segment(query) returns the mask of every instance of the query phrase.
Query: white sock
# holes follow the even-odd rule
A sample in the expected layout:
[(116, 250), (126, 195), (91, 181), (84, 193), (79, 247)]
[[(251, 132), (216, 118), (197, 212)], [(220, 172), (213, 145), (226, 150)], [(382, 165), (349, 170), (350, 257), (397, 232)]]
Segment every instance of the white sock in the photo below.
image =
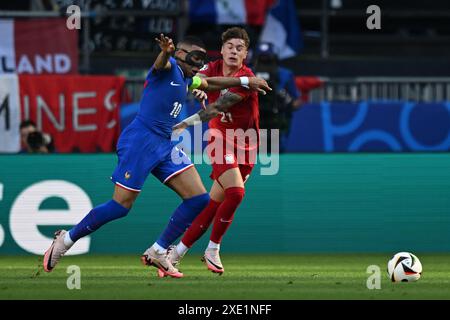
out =
[(68, 231), (65, 233), (64, 240), (64, 245), (67, 247), (71, 247), (74, 243), (73, 241), (70, 237), (70, 233)]
[(157, 253), (162, 254), (162, 253), (166, 253), (167, 249), (166, 251), (166, 248), (161, 247), (157, 242), (155, 242), (152, 247), (156, 250)]
[(176, 247), (177, 252), (179, 256), (183, 256), (189, 249), (181, 240), (178, 245)]
[(209, 241), (208, 247), (206, 248), (211, 249), (220, 249), (220, 244), (214, 243), (216, 242)]

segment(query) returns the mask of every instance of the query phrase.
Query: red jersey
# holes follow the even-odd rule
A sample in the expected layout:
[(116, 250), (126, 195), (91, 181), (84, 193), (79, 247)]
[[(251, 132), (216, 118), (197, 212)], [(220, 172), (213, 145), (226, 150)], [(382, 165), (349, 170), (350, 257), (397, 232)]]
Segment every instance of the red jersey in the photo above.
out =
[[(208, 92), (208, 99), (209, 103), (215, 102), (220, 96), (228, 91), (243, 97), (243, 100), (229, 108), (225, 114), (220, 114), (209, 121), (209, 127), (223, 131), (226, 129), (243, 129), (244, 131), (250, 128), (259, 130), (259, 120), (258, 97), (257, 91), (251, 90), (241, 86), (217, 91)], [(208, 77), (224, 76), (223, 73), (223, 60), (222, 59), (210, 62), (199, 72)], [(251, 69), (244, 65), (232, 76), (235, 77), (245, 76), (250, 77), (255, 77)]]
[[(209, 128), (213, 129), (217, 129), (221, 131), (224, 136), (226, 133), (226, 129), (241, 129), (245, 131), (248, 129), (254, 129), (256, 132), (256, 140), (252, 139), (245, 139), (245, 146), (243, 146), (235, 140), (234, 145), (239, 149), (243, 148), (248, 150), (257, 148), (259, 141), (259, 119), (258, 92), (241, 86), (237, 86), (219, 91), (214, 91), (208, 92), (208, 102), (213, 103), (222, 95), (227, 92), (231, 92), (242, 96), (243, 100), (229, 108), (227, 112), (221, 113), (216, 117), (209, 121)], [(209, 77), (223, 76), (223, 59), (207, 63), (207, 65), (199, 72)], [(255, 77), (251, 69), (244, 65), (232, 76), (237, 77), (245, 76), (250, 77)], [(231, 142), (228, 138), (227, 141)]]

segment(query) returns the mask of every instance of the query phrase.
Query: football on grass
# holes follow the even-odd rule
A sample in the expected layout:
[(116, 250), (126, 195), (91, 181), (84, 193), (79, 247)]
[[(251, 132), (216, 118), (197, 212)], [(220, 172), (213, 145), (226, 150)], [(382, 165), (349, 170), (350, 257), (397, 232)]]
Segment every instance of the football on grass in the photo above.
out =
[(392, 282), (410, 282), (417, 281), (421, 277), (422, 269), (422, 265), (419, 259), (414, 254), (407, 252), (399, 252), (394, 255), (389, 261), (387, 270), (390, 278)]

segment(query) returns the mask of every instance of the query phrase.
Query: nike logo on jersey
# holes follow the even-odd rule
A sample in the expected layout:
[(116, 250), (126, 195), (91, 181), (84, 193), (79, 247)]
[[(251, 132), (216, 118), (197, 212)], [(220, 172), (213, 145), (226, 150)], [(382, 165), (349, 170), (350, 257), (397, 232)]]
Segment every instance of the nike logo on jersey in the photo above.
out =
[(174, 83), (174, 81), (172, 81), (171, 80), (170, 85), (175, 86), (180, 86), (181, 84)]

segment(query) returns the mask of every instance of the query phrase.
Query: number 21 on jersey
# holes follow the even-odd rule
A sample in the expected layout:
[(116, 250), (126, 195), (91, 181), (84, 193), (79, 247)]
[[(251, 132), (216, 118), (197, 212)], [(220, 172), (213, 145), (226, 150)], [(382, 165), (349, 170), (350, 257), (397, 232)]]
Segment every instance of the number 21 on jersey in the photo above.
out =
[(229, 123), (233, 122), (232, 116), (230, 112), (221, 112), (219, 113), (223, 116), (221, 116), (221, 122), (229, 122)]

